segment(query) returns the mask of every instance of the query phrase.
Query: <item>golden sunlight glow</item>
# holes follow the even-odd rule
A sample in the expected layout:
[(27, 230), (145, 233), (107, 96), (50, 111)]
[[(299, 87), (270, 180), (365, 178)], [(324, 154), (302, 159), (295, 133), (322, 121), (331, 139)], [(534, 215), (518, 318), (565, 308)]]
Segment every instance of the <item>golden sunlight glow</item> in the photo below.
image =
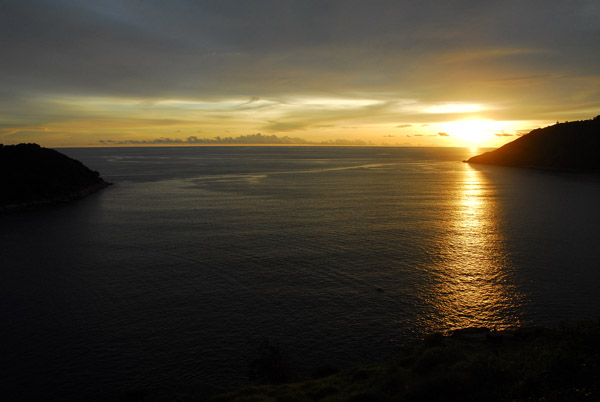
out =
[(448, 198), (448, 213), (446, 217), (447, 237), (439, 239), (439, 251), (445, 258), (436, 268), (440, 274), (434, 294), (439, 295), (435, 301), (440, 319), (438, 326), (448, 330), (452, 329), (482, 326), (501, 329), (520, 324), (520, 317), (515, 302), (521, 297), (516, 289), (508, 285), (506, 279), (510, 272), (510, 263), (499, 222), (495, 201), (495, 189), (482, 172), (474, 169), (467, 164), (463, 164), (457, 174), (462, 176), (462, 183), (451, 191)]
[(494, 139), (496, 134), (504, 131), (507, 127), (507, 123), (499, 121), (475, 119), (470, 120), (462, 120), (447, 122), (440, 124), (440, 128), (444, 134), (445, 133), (453, 137), (461, 142), (461, 145), (471, 146), (478, 145), (484, 145)]
[[(84, 96), (54, 94), (35, 98), (47, 110), (60, 116), (72, 114), (72, 118), (36, 124), (11, 125), (11, 130), (0, 134), (6, 138), (5, 142), (37, 142), (44, 146), (96, 146), (109, 144), (148, 143), (165, 144), (164, 139), (173, 140), (172, 144), (187, 145), (186, 139), (192, 137), (211, 139), (218, 137), (236, 137), (256, 133), (280, 137), (289, 136), (316, 144), (331, 141), (358, 141), (366, 144), (380, 146), (450, 146), (475, 148), (500, 146), (515, 139), (523, 130), (543, 126), (547, 122), (509, 121), (498, 121), (476, 118), (439, 122), (435, 118), (428, 120), (435, 114), (462, 115), (483, 110), (489, 112), (493, 106), (473, 103), (424, 103), (414, 99), (389, 99), (365, 96), (346, 97), (342, 96), (288, 96), (279, 98), (243, 97), (229, 97), (217, 99), (151, 98)], [(410, 116), (411, 120), (402, 120), (403, 115)]]
[(476, 104), (442, 104), (428, 107), (423, 110), (427, 113), (437, 114), (454, 113), (471, 113), (478, 112), (482, 111), (486, 109), (484, 106)]

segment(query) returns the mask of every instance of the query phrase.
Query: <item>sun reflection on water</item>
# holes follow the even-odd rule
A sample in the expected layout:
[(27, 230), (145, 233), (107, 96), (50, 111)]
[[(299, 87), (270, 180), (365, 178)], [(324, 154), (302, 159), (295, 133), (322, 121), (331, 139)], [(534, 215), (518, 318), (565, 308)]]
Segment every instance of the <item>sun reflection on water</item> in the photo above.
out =
[(458, 187), (448, 194), (448, 216), (444, 217), (444, 233), (437, 245), (435, 252), (441, 253), (433, 268), (435, 274), (431, 296), (434, 309), (431, 318), (437, 330), (448, 330), (476, 326), (483, 326), (499, 329), (515, 326), (520, 323), (519, 312), (522, 299), (515, 287), (511, 277), (512, 267), (504, 242), (499, 223), (495, 188), (482, 172), (464, 164)]

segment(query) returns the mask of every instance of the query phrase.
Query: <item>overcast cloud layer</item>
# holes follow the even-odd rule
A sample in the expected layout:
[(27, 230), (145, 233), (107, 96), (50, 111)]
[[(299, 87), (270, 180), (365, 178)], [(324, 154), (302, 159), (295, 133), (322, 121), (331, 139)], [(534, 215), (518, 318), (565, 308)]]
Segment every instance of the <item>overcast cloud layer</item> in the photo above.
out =
[(0, 9), (0, 143), (47, 136), (76, 143), (77, 135), (89, 142), (109, 136), (119, 139), (172, 135), (174, 127), (213, 137), (231, 129), (237, 135), (261, 131), (271, 134), (294, 132), (308, 136), (321, 130), (339, 134), (343, 127), (362, 127), (362, 135), (367, 139), (366, 127), (386, 125), (406, 131), (413, 125), (440, 122), (466, 117), (523, 122), (586, 119), (600, 113), (600, 4), (597, 0), (493, 1), (431, 1), (275, 0), (269, 1), (113, 0), (3, 0)]

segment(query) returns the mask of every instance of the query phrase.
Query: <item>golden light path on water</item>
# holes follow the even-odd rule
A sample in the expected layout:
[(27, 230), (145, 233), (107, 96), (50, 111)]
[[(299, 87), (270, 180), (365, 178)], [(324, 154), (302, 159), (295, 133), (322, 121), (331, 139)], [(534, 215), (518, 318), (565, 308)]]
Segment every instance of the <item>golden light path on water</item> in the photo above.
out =
[(432, 271), (436, 272), (435, 288), (432, 292), (432, 303), (436, 311), (433, 314), (437, 329), (450, 330), (478, 326), (483, 326), (500, 330), (520, 324), (519, 313), (523, 298), (516, 289), (512, 278), (513, 270), (500, 225), (499, 208), (496, 188), (482, 172), (465, 163), (460, 174), (459, 186), (448, 193), (447, 215), (443, 220), (445, 227), (445, 236), (440, 239), (437, 251), (442, 254)]

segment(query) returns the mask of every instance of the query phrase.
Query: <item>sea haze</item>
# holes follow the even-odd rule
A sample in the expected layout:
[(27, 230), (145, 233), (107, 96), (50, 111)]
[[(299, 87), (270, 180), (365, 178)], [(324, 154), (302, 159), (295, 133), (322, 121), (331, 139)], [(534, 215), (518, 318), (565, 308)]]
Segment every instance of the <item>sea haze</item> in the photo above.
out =
[(0, 271), (2, 383), (7, 385), (2, 392), (20, 400), (113, 400), (134, 389), (167, 396), (199, 395), (248, 384), (247, 369), (264, 339), (280, 344), (298, 380), (307, 377), (313, 369), (326, 363), (339, 367), (390, 358), (402, 346), (427, 333), (472, 326), (502, 329), (520, 325), (554, 325), (565, 319), (596, 318), (600, 310), (598, 239), (600, 184), (598, 177), (465, 164), (461, 161), (479, 152), (450, 148), (293, 147), (186, 147), (178, 148), (104, 148), (59, 150), (103, 174), (115, 186), (71, 204), (1, 216), (2, 267)]

